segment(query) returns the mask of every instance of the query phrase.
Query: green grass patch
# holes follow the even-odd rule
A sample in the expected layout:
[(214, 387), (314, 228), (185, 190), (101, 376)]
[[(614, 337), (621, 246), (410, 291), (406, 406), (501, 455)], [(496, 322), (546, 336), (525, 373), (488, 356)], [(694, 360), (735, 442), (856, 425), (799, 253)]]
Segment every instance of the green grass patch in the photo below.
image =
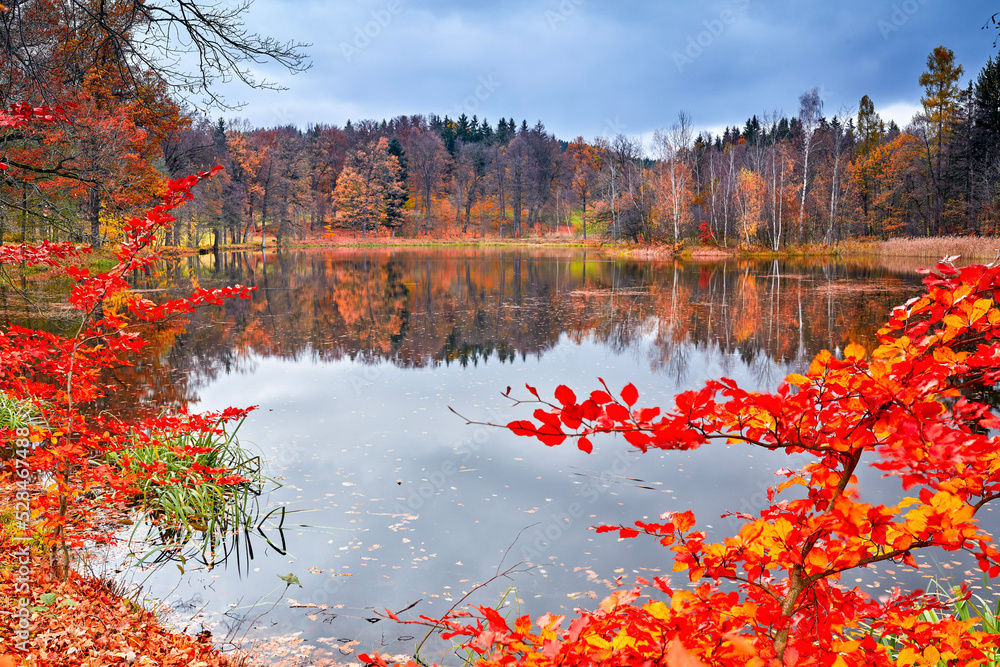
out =
[[(283, 508), (273, 511), (261, 519), (258, 500), (265, 486), (273, 481), (263, 475), (261, 458), (241, 446), (236, 435), (239, 425), (229, 431), (223, 430), (217, 433), (186, 433), (146, 443), (136, 440), (132, 446), (110, 455), (111, 462), (136, 475), (138, 492), (134, 498), (143, 515), (133, 530), (130, 542), (141, 546), (145, 553), (139, 561), (170, 559), (185, 561), (192, 556), (210, 566), (225, 558), (232, 539), (255, 529), (263, 535), (261, 524), (279, 510), (283, 522)], [(149, 529), (144, 537), (137, 535), (142, 527)]]
[[(938, 581), (933, 581), (929, 593), (945, 604), (945, 610), (926, 610), (920, 616), (920, 620), (933, 623), (937, 623), (949, 617), (957, 620), (971, 622), (969, 632), (982, 632), (995, 635), (1000, 633), (1000, 596), (991, 589), (990, 580), (984, 577), (983, 596), (978, 594), (964, 595), (958, 586), (950, 589)], [(903, 637), (891, 636), (874, 637), (879, 643), (887, 647), (893, 660), (909, 645)], [(986, 662), (980, 663), (988, 667), (1000, 667), (1000, 647), (996, 647), (988, 652)], [(938, 664), (943, 667), (949, 663), (943, 660)]]
[(19, 428), (36, 428), (42, 425), (40, 412), (37, 407), (30, 402), (14, 398), (3, 392), (0, 392), (0, 430), (13, 430)]

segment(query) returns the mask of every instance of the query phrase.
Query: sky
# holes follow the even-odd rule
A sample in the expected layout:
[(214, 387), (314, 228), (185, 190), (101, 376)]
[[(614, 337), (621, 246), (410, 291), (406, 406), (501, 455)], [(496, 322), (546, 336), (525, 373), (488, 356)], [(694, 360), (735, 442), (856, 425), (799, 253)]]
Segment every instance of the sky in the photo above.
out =
[(905, 126), (919, 108), (922, 90), (917, 81), (933, 48), (943, 45), (953, 50), (964, 71), (963, 84), (976, 77), (989, 58), (998, 53), (995, 28), (983, 28), (1000, 6), (985, 0), (664, 0), (644, 2), (629, 0), (256, 0), (244, 16), (247, 29), (283, 40), (306, 41), (313, 68), (296, 76), (266, 65), (256, 72), (287, 88), (279, 92), (233, 87), (226, 93), (230, 101), (243, 101), (246, 107), (226, 117), (241, 117), (258, 127), (294, 124), (303, 128), (316, 123), (342, 126), (347, 120), (376, 119), (415, 114), (475, 115), (494, 124), (502, 117), (541, 123), (559, 139), (610, 137), (620, 133), (643, 138), (676, 122), (679, 111), (689, 113), (694, 129), (715, 131), (775, 111), (790, 117), (798, 113), (800, 95), (818, 87), (827, 118), (844, 111), (855, 114), (861, 96), (868, 94), (883, 118)]

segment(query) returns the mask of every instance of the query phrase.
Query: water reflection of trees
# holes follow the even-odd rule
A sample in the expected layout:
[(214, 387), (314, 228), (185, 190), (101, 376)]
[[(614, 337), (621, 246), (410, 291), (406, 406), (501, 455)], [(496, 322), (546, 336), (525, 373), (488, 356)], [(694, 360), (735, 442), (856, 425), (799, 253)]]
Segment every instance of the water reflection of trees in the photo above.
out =
[(840, 349), (853, 340), (869, 346), (890, 308), (918, 289), (917, 278), (830, 262), (731, 262), (710, 264), (649, 263), (613, 260), (585, 253), (437, 249), (403, 250), (310, 251), (266, 257), (250, 253), (185, 258), (172, 263), (166, 272), (183, 288), (197, 282), (202, 287), (238, 283), (259, 287), (252, 300), (227, 302), (224, 306), (195, 313), (185, 330), (172, 332), (139, 367), (124, 372), (144, 375), (179, 403), (192, 398), (193, 388), (219, 375), (249, 371), (258, 356), (321, 362), (349, 359), (415, 368), (444, 364), (476, 365), (546, 354), (566, 335), (571, 341), (593, 340), (620, 353), (644, 354), (654, 369), (683, 380), (693, 348), (716, 357), (723, 368), (735, 357), (764, 375), (787, 363), (806, 360), (823, 348)]

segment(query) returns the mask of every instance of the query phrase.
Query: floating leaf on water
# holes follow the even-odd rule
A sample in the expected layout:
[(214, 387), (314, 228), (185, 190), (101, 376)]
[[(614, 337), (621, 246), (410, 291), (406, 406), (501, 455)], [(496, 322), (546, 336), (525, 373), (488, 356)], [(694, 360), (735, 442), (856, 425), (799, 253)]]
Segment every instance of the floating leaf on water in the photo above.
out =
[(289, 575), (277, 575), (281, 580), (285, 581), (287, 586), (296, 585), (303, 587), (296, 575), (292, 573), (287, 574)]

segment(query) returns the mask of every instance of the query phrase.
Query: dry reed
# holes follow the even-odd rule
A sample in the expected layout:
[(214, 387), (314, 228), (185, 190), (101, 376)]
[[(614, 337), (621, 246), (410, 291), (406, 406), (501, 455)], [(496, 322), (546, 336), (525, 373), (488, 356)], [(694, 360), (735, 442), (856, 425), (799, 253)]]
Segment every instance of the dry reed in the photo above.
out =
[(872, 249), (861, 254), (874, 254), (884, 256), (923, 258), (937, 260), (947, 256), (959, 255), (965, 261), (989, 262), (996, 259), (1000, 253), (1000, 236), (943, 236), (927, 238), (896, 238), (884, 241), (878, 241), (868, 244), (862, 244)]

